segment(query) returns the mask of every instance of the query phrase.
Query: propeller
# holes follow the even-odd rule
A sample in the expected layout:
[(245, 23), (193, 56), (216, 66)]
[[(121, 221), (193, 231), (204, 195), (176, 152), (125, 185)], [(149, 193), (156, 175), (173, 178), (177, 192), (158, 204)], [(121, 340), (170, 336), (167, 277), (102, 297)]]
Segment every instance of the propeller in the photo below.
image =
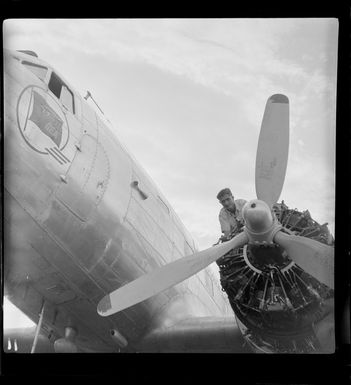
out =
[(103, 316), (108, 316), (125, 309), (151, 297), (179, 283), (197, 273), (230, 251), (252, 242), (264, 243), (275, 242), (286, 250), (290, 258), (298, 264), (308, 273), (327, 285), (333, 288), (333, 247), (328, 246), (307, 238), (292, 235), (288, 235), (281, 231), (282, 226), (272, 217), (272, 205), (276, 203), (281, 193), (285, 177), (288, 156), (289, 138), (289, 101), (285, 95), (275, 94), (267, 100), (261, 128), (256, 158), (256, 173), (255, 180), (257, 199), (246, 203), (243, 209), (243, 214), (245, 221), (244, 231), (229, 241), (174, 261), (142, 276), (105, 296), (99, 303), (97, 309), (98, 313)]
[(334, 248), (308, 238), (287, 234), (281, 231), (277, 224), (269, 217), (269, 213), (263, 202), (267, 204), (270, 209), (278, 201), (284, 182), (288, 158), (289, 136), (289, 101), (285, 95), (275, 94), (270, 97), (267, 102), (262, 122), (256, 158), (255, 184), (258, 201), (250, 201), (243, 210), (246, 226), (246, 230), (251, 241), (274, 241), (286, 250), (290, 258), (308, 273), (331, 288), (334, 288)]
[(234, 248), (238, 248), (247, 243), (248, 239), (245, 233), (242, 232), (226, 243), (221, 244), (174, 261), (158, 268), (148, 274), (144, 275), (107, 295), (99, 302), (97, 310), (100, 315), (104, 316), (108, 316), (129, 307), (155, 295), (180, 282), (195, 274)]
[(279, 230), (274, 237), (274, 241), (286, 250), (290, 258), (308, 273), (316, 278), (321, 282), (333, 289), (334, 289), (334, 247), (322, 243), (309, 238), (293, 235), (286, 234)]
[(283, 187), (287, 165), (289, 145), (289, 100), (285, 95), (275, 94), (270, 97), (267, 101), (261, 127), (256, 156), (255, 185), (257, 198), (267, 203), (270, 207), (277, 202)]

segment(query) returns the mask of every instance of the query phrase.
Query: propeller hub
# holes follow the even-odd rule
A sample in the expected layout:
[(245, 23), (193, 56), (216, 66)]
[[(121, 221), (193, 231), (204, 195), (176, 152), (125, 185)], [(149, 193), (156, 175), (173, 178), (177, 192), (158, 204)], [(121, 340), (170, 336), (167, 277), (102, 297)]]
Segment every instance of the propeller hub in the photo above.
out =
[(273, 223), (273, 217), (270, 209), (268, 205), (264, 201), (258, 200), (252, 200), (247, 202), (243, 208), (243, 215), (245, 222), (246, 227), (252, 232), (257, 233), (263, 233), (272, 227)]

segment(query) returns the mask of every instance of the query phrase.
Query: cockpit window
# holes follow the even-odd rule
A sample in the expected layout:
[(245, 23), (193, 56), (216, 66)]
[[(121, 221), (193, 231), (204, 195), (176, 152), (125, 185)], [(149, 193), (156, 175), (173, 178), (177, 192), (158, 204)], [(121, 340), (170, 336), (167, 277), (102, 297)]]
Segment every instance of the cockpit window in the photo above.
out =
[(45, 80), (48, 69), (46, 67), (39, 65), (26, 61), (22, 61), (22, 64), (33, 73), (40, 79), (43, 81)]
[(75, 112), (74, 105), (74, 97), (72, 91), (70, 91), (66, 84), (53, 72), (52, 72), (50, 80), (48, 86), (51, 91), (61, 102), (69, 111), (73, 113)]

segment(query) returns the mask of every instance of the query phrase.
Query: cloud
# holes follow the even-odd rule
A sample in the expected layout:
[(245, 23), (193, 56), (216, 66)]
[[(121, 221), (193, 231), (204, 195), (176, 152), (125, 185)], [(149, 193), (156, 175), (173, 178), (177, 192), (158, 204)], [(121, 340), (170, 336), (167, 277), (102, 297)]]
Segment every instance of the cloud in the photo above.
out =
[[(12, 40), (29, 30), (33, 36), (38, 37), (40, 44), (49, 45), (58, 50), (83, 52), (90, 55), (99, 55), (109, 60), (125, 60), (145, 62), (162, 70), (185, 77), (207, 87), (211, 87), (220, 92), (237, 97), (237, 103), (242, 104), (252, 123), (257, 123), (258, 116), (252, 111), (260, 111), (257, 107), (272, 93), (288, 91), (278, 86), (277, 79), (283, 78), (286, 83), (294, 83), (301, 86), (307, 84), (299, 97), (312, 91), (318, 96), (328, 88), (327, 81), (321, 73), (307, 73), (297, 61), (288, 60), (281, 55), (281, 45), (289, 42), (289, 38), (304, 25), (309, 23), (294, 19), (246, 20), (236, 19), (164, 19), (158, 20), (154, 19), (80, 20), (13, 20), (6, 29)], [(251, 104), (241, 102), (251, 98)], [(39, 38), (45, 29), (45, 38)], [(281, 37), (287, 37), (288, 41), (283, 41)]]
[[(6, 31), (13, 39), (29, 30), (33, 36), (42, 36), (42, 30), (46, 31), (45, 38), (40, 39), (42, 44), (50, 44), (55, 41), (54, 48), (58, 49), (67, 48), (90, 54), (98, 54), (108, 58), (118, 57), (124, 60), (143, 60), (164, 70), (189, 77), (202, 84), (217, 87), (217, 81), (231, 74), (235, 77), (236, 72), (249, 76), (254, 72), (266, 71), (284, 74), (293, 72), (291, 66), (287, 68), (281, 61), (272, 58), (272, 50), (276, 46), (275, 28), (267, 28), (262, 21), (256, 24), (256, 28), (249, 29), (253, 21), (227, 20), (223, 21), (213, 20), (147, 20), (78, 20), (69, 20), (13, 20), (7, 27)], [(289, 29), (287, 22), (284, 29)], [(280, 28), (283, 23), (279, 22)]]
[[(218, 231), (217, 214), (218, 205), (214, 197), (217, 189), (225, 185), (232, 185), (238, 196), (250, 199), (254, 194), (254, 160), (258, 134), (267, 98), (274, 93), (285, 93), (290, 99), (291, 120), (289, 178), (284, 190), (292, 204), (315, 205), (320, 202), (319, 211), (326, 212), (328, 197), (313, 199), (313, 195), (320, 197), (333, 176), (332, 171), (333, 148), (327, 143), (335, 129), (335, 41), (335, 23), (324, 19), (179, 19), (30, 20), (22, 19), (5, 22), (6, 43), (14, 47), (35, 44), (45, 52), (55, 52), (58, 65), (80, 56), (97, 64), (95, 72), (104, 71), (108, 63), (113, 68), (124, 63), (131, 68), (137, 63), (143, 69), (144, 79), (138, 77), (140, 98), (131, 92), (125, 99), (139, 112), (132, 117), (113, 115), (116, 121), (122, 120), (128, 146), (180, 212), (181, 218), (203, 238)], [(188, 197), (199, 194), (199, 206)], [(110, 87), (114, 84), (113, 77), (109, 72)], [(155, 100), (158, 106), (147, 101), (146, 97)], [(316, 177), (317, 173), (324, 175), (319, 181)], [(179, 83), (183, 88), (178, 92), (176, 88)], [(164, 100), (158, 99), (161, 94), (165, 95)], [(170, 103), (177, 104), (173, 111)], [(308, 180), (312, 187), (303, 184)], [(131, 74), (128, 82), (134, 82)], [(195, 213), (189, 215), (192, 207)]]

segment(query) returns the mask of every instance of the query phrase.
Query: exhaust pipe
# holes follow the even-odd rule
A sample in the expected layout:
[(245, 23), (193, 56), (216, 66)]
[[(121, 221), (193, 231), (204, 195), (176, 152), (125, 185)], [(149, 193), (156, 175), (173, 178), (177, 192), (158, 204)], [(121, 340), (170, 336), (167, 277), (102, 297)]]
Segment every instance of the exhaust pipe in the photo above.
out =
[(111, 329), (110, 332), (112, 338), (115, 343), (121, 348), (125, 348), (128, 344), (128, 342), (124, 336), (116, 329)]

